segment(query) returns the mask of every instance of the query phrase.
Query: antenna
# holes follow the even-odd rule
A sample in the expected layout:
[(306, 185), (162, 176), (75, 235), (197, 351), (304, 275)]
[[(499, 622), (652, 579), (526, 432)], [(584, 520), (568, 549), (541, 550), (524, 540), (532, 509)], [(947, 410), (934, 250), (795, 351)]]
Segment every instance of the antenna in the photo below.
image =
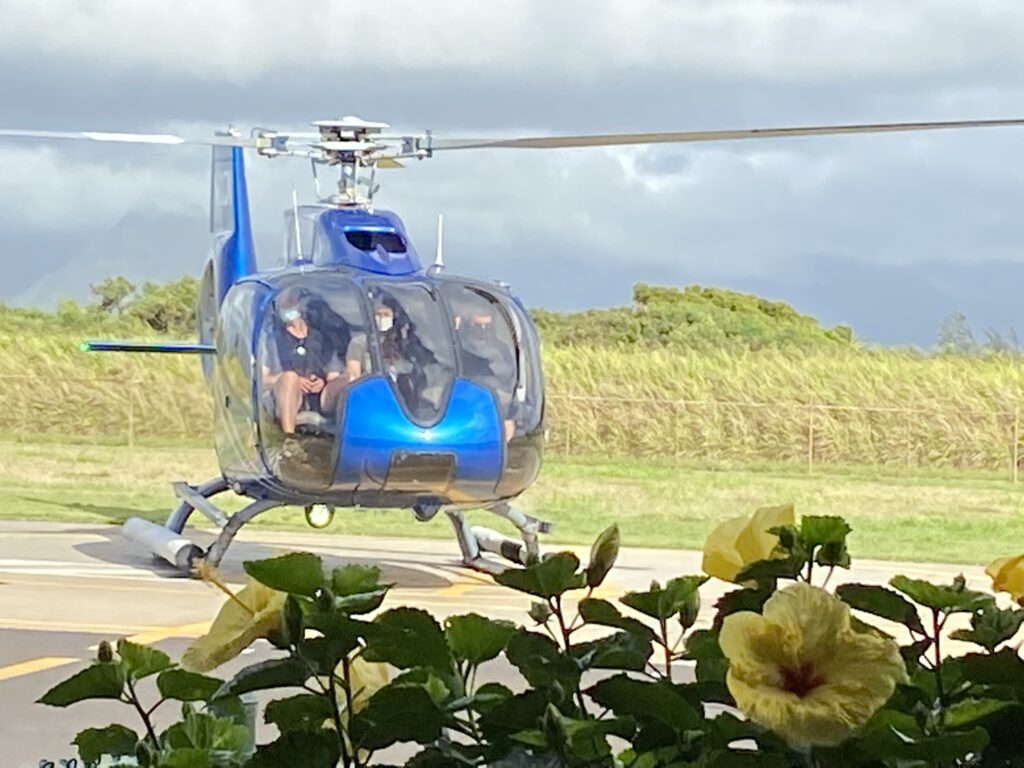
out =
[(444, 268), (443, 247), (443, 213), (438, 213), (438, 219), (437, 234), (436, 253), (433, 266), (436, 270), (440, 270)]
[(297, 191), (293, 185), (292, 195), (293, 211), (293, 220), (294, 224), (297, 261), (304, 261), (304, 256), (301, 241), (301, 234), (298, 210)]

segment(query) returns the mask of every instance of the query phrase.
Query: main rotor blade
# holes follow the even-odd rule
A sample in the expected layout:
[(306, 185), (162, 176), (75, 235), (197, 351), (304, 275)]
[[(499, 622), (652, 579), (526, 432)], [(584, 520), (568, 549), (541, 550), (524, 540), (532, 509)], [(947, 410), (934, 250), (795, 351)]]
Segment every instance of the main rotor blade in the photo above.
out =
[(149, 134), (114, 132), (78, 132), (31, 130), (18, 130), (0, 129), (0, 138), (52, 139), (87, 140), (103, 142), (166, 145), (232, 146), (253, 147), (257, 146), (256, 140), (232, 136), (218, 136), (202, 140), (192, 140), (173, 135), (163, 134)]
[(1024, 126), (1024, 118), (975, 120), (864, 124), (723, 130), (558, 136), (475, 139), (452, 139), (432, 138), (430, 146), (433, 151), (446, 150), (500, 148), (521, 148), (534, 149), (588, 147), (666, 143), (686, 143), (754, 139), (920, 131), (973, 128), (1017, 127)]

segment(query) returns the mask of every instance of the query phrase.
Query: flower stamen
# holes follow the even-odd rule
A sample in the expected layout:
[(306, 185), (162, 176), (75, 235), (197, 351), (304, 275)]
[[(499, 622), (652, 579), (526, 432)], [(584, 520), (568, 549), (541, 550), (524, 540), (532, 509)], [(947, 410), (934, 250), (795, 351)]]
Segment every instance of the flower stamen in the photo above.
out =
[(781, 671), (783, 678), (783, 689), (802, 698), (824, 683), (824, 679), (818, 673), (813, 664), (809, 662), (804, 662), (795, 667), (783, 667)]

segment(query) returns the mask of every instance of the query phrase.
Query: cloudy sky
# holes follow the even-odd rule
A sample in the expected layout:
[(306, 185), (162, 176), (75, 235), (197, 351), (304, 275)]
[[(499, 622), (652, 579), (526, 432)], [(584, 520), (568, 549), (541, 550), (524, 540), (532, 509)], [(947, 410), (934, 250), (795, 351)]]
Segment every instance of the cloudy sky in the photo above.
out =
[[(430, 128), (440, 135), (520, 134), (702, 129), (824, 123), (1024, 116), (1024, 7), (1016, 0), (857, 0), (560, 0), (460, 0), (297, 3), (239, 0), (161, 2), (0, 0), (0, 128), (171, 131), (198, 137), (225, 123), (300, 128), (310, 120), (353, 114), (410, 129)], [(1024, 146), (1024, 128), (936, 134), (825, 138), (647, 148), (454, 153), (387, 175), (378, 203), (402, 213), (422, 253), (432, 251), (436, 213), (446, 215), (446, 253), (453, 270), (511, 281), (530, 304), (566, 309), (628, 303), (632, 282), (709, 283), (783, 298), (831, 323), (848, 322), (868, 341), (929, 345), (944, 315), (962, 309), (976, 328), (1024, 329), (1017, 296), (1024, 281), (1024, 181), (1018, 159)], [(0, 285), (0, 301), (46, 305), (116, 270), (138, 279), (193, 272), (204, 262), (208, 158), (203, 150), (8, 142), (0, 145), (0, 248), (8, 278)], [(295, 183), (306, 198), (313, 194), (302, 163), (257, 160), (249, 166), (263, 263), (276, 261), (281, 217)]]

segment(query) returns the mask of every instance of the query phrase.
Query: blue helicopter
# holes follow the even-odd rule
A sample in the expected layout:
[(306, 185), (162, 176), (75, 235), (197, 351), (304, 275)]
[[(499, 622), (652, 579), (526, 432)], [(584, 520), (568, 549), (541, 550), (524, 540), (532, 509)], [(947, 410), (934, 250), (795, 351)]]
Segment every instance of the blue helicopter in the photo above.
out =
[[(531, 486), (540, 472), (544, 443), (545, 398), (538, 336), (526, 309), (504, 284), (451, 275), (444, 267), (440, 219), (436, 257), (425, 267), (397, 214), (375, 208), (376, 171), (453, 150), (533, 149), (714, 141), (1024, 125), (1021, 119), (901, 123), (519, 138), (441, 139), (428, 132), (389, 135), (387, 125), (352, 117), (313, 123), (315, 132), (299, 133), (255, 129), (246, 137), (232, 130), (198, 142), (163, 134), (0, 130), (0, 137), (212, 146), (210, 225), (214, 249), (203, 273), (197, 309), (199, 341), (168, 344), (93, 341), (82, 344), (86, 350), (198, 354), (213, 399), (215, 444), (221, 475), (202, 484), (176, 482), (172, 488), (181, 502), (162, 526), (134, 517), (124, 523), (124, 533), (178, 568), (189, 572), (203, 560), (217, 566), (240, 528), (264, 512), (280, 506), (303, 506), (308, 524), (322, 528), (331, 522), (336, 508), (410, 509), (420, 522), (444, 512), (453, 525), (465, 565), (492, 573), (539, 557), (538, 537), (551, 526), (515, 508), (511, 502)], [(278, 269), (257, 268), (245, 173), (244, 150), (266, 157), (301, 157), (310, 160), (319, 203), (286, 209), (285, 259)], [(187, 521), (196, 510), (221, 530), (205, 551), (183, 535)], [(519, 541), (467, 522), (465, 511), (485, 508), (519, 530)], [(231, 492), (248, 500), (241, 510), (228, 515), (212, 499)], [(337, 191), (321, 197), (319, 169), (337, 169)]]

